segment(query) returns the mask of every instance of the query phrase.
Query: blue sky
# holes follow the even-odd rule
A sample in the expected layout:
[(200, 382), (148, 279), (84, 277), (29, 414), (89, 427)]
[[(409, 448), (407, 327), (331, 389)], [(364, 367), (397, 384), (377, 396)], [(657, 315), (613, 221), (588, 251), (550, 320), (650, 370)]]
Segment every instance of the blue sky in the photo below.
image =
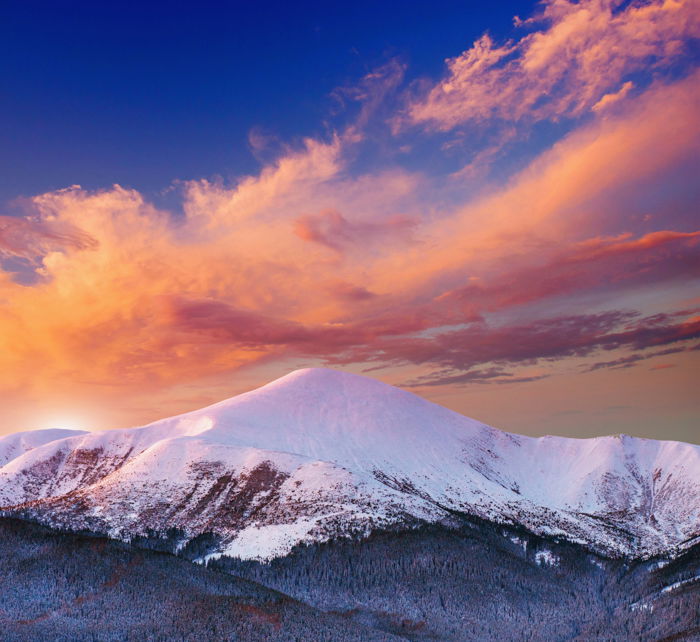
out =
[(0, 46), (3, 91), (0, 106), (0, 201), (79, 184), (89, 189), (119, 183), (154, 195), (177, 179), (193, 179), (217, 175), (230, 176), (253, 172), (260, 165), (249, 149), (248, 134), (254, 126), (287, 142), (323, 132), (325, 120), (336, 123), (344, 117), (331, 95), (335, 88), (353, 83), (370, 70), (396, 56), (407, 63), (410, 78), (440, 74), (444, 58), (457, 55), (488, 26), (496, 36), (509, 36), (514, 14), (531, 11), (531, 2), (409, 2), (400, 4), (369, 2), (337, 3), (319, 2), (279, 3), (37, 2), (27, 1), (3, 6)]

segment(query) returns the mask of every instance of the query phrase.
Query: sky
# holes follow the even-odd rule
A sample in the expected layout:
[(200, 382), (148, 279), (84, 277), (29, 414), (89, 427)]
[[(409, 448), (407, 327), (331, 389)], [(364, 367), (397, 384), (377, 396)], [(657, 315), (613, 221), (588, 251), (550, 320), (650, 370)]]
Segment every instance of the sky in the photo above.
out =
[(700, 351), (700, 4), (699, 0), (484, 2), (383, 3), (42, 3), (30, 1), (2, 7), (0, 53), (0, 434), (49, 426), (100, 429), (136, 425), (207, 405), (266, 383), (299, 367), (324, 366), (372, 376), (502, 429), (527, 434), (583, 437), (619, 433), (700, 443), (698, 378)]

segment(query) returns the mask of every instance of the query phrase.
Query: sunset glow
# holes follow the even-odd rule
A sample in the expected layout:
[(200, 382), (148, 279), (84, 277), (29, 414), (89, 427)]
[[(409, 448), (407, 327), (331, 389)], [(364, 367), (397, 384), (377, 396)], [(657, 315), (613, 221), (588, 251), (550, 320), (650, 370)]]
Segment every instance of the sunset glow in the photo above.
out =
[(58, 417), (47, 420), (38, 429), (54, 429), (73, 430), (78, 431), (85, 430), (90, 427), (86, 423), (71, 417)]
[[(484, 21), (459, 49), (436, 53), (432, 68), (412, 50), (395, 52), (384, 42), (362, 59), (363, 72), (341, 65), (323, 80), (324, 98), (315, 103), (281, 80), (277, 103), (228, 136), (229, 155), (218, 168), (194, 175), (185, 153), (178, 168), (174, 142), (195, 134), (174, 127), (152, 158), (153, 136), (137, 115), (127, 136), (143, 160), (143, 185), (130, 172), (106, 171), (100, 185), (92, 174), (84, 184), (80, 165), (66, 184), (63, 175), (22, 176), (22, 141), (9, 136), (1, 151), (6, 185), (0, 226), (0, 434), (35, 427), (94, 429), (132, 426), (225, 399), (300, 367), (320, 365), (371, 375), (486, 422), (520, 433), (586, 436), (623, 432), (650, 437), (698, 442), (700, 326), (700, 180), (700, 73), (698, 66), (700, 4), (694, 0), (544, 0), (510, 23)], [(181, 78), (183, 97), (161, 98), (174, 113), (191, 108), (191, 122), (205, 121), (188, 92), (205, 92), (215, 78)], [(96, 141), (72, 152), (106, 166), (114, 143)], [(254, 100), (256, 88), (240, 79), (241, 103)], [(150, 108), (138, 89), (132, 95), (134, 113)], [(67, 46), (57, 52), (59, 78), (70, 58)], [(215, 82), (235, 82), (238, 61), (231, 61), (230, 76)], [(172, 175), (162, 180), (158, 154)], [(248, 166), (233, 159), (243, 148)]]

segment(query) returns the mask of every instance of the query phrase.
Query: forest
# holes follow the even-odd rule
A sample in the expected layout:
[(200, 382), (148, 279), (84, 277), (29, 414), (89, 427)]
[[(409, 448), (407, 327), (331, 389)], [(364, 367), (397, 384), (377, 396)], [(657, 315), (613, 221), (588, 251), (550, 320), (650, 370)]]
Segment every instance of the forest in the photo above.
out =
[(204, 534), (175, 553), (181, 531), (151, 532), (126, 544), (88, 533), (63, 533), (19, 519), (1, 517), (0, 522), (0, 620), (2, 639), (14, 642), (40, 640), (85, 641), (256, 640), (287, 641), (416, 640), (657, 641), (700, 639), (700, 545), (696, 545), (674, 560), (656, 559), (635, 562), (602, 558), (574, 544), (534, 536), (524, 531), (471, 520), (453, 527), (425, 526), (408, 531), (380, 532), (362, 540), (341, 540), (296, 548), (291, 555), (266, 563), (221, 557), (204, 563), (192, 563), (218, 547), (215, 534)]

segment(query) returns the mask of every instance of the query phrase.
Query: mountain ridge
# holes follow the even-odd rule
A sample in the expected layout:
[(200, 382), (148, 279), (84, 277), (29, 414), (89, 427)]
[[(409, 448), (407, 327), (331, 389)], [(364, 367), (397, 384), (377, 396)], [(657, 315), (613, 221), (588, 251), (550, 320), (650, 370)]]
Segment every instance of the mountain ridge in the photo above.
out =
[(645, 557), (672, 552), (700, 533), (700, 447), (691, 444), (618, 436), (578, 439), (548, 436), (536, 438), (507, 433), (370, 378), (321, 368), (297, 370), (260, 388), (198, 410), (133, 428), (74, 435), (36, 446), (0, 466), (0, 509), (27, 511), (41, 521), (57, 526), (91, 528), (125, 539), (150, 529), (180, 528), (193, 537), (212, 530), (222, 535), (222, 553), (245, 558), (271, 559), (288, 553), (296, 544), (366, 534), (377, 528), (409, 527), (415, 522), (438, 522), (460, 513), (499, 523), (519, 525), (539, 535), (561, 537), (609, 556)]

